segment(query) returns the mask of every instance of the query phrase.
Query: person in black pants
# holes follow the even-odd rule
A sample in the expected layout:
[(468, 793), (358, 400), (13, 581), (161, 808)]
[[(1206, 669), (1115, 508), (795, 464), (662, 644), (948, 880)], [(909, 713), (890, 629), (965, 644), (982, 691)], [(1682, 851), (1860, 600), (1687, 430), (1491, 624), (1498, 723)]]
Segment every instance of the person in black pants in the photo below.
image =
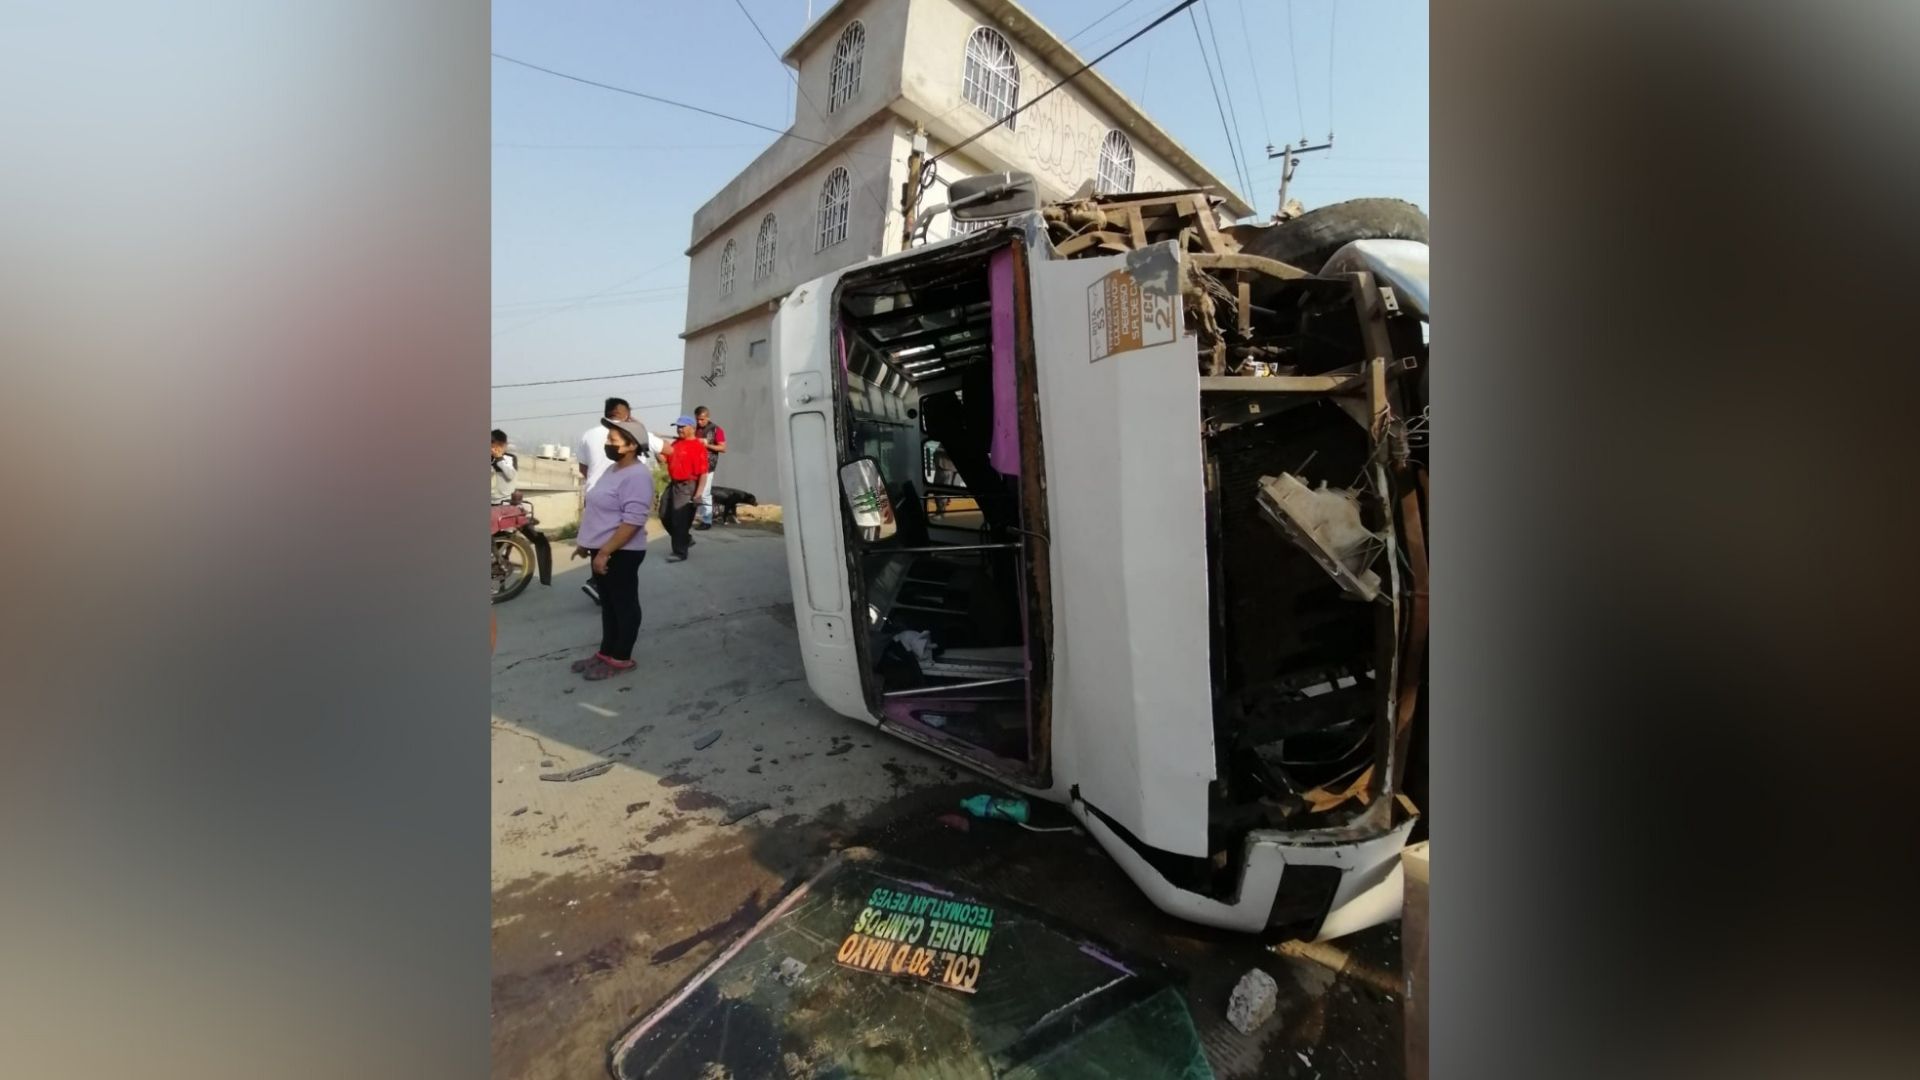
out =
[(647, 429), (635, 419), (602, 421), (608, 432), (603, 451), (615, 464), (587, 493), (577, 540), (576, 557), (591, 556), (592, 582), (601, 599), (602, 640), (598, 652), (573, 664), (572, 670), (590, 680), (602, 680), (635, 668), (632, 653), (642, 620), (637, 574), (645, 556), (646, 528), (653, 504), (652, 470), (640, 462), (648, 447)]
[(673, 552), (668, 561), (675, 563), (685, 561), (694, 542), (691, 535), (700, 483), (708, 471), (709, 452), (705, 444), (695, 436), (695, 419), (690, 416), (681, 416), (676, 420), (677, 440), (666, 448), (664, 455), (668, 472), (668, 483), (663, 493), (661, 518), (671, 538)]

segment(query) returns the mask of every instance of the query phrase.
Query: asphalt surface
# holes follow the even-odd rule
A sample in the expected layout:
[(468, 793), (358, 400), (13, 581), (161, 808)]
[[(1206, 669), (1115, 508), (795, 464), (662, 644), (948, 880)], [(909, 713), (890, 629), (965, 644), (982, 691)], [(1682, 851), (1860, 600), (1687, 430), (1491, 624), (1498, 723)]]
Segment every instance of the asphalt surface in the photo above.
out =
[[(644, 619), (635, 672), (593, 684), (567, 670), (598, 644), (598, 611), (581, 592), (585, 563), (566, 561), (571, 544), (556, 544), (556, 579), (496, 608), (501, 631), (493, 668), (493, 1074), (515, 1080), (605, 1076), (607, 1047), (837, 849), (861, 845), (1039, 909), (1178, 971), (1211, 1064), (1220, 1077), (1402, 1076), (1397, 923), (1335, 943), (1355, 960), (1344, 975), (1319, 960), (1277, 954), (1251, 939), (1182, 923), (1156, 911), (1084, 834), (1027, 832), (1003, 823), (971, 821), (959, 830), (948, 813), (961, 796), (995, 790), (991, 782), (917, 747), (824, 708), (807, 692), (798, 655), (782, 537), (775, 527), (739, 526), (700, 533), (690, 561), (668, 565), (658, 530), (640, 575)], [(1233, 984), (1255, 965), (1272, 974), (1281, 988), (1276, 1016), (1249, 1038), (1223, 1021)], [(539, 778), (604, 761), (610, 770), (570, 782)], [(1037, 824), (1067, 824), (1066, 812), (1042, 805)]]

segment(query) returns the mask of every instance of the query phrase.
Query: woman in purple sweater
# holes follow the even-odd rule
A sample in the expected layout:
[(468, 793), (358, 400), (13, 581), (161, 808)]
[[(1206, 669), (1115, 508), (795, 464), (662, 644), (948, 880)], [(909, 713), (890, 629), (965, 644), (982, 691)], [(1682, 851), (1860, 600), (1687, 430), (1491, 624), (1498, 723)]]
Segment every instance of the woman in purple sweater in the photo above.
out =
[(653, 471), (642, 461), (649, 443), (647, 430), (638, 419), (602, 419), (608, 435), (602, 451), (614, 464), (586, 494), (576, 544), (575, 557), (590, 556), (595, 589), (600, 597), (603, 636), (599, 650), (592, 656), (573, 663), (572, 670), (590, 680), (602, 680), (635, 668), (632, 652), (642, 621), (636, 573), (645, 557), (646, 527), (654, 502)]

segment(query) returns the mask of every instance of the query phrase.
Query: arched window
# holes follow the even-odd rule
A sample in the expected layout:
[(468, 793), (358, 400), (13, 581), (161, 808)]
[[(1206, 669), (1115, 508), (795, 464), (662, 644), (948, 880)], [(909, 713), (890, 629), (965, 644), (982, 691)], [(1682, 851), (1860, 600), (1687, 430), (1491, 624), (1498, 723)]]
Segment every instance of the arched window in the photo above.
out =
[(767, 279), (772, 275), (774, 268), (777, 233), (777, 223), (774, 215), (769, 213), (762, 220), (757, 237), (754, 276), (755, 282)]
[(736, 242), (730, 239), (724, 247), (720, 258), (719, 279), (721, 294), (726, 297), (732, 293), (734, 285), (737, 248)]
[(865, 34), (862, 24), (856, 20), (844, 30), (837, 44), (830, 71), (829, 112), (835, 111), (853, 98), (859, 89)]
[(1133, 190), (1135, 175), (1135, 158), (1133, 149), (1127, 137), (1119, 130), (1110, 130), (1102, 142), (1098, 164), (1097, 187), (1101, 194), (1129, 193)]
[[(1004, 37), (990, 28), (979, 27), (970, 36), (966, 48), (963, 88), (964, 97), (995, 120), (1007, 119), (1019, 104), (1019, 71), (1015, 53)], [(1014, 121), (1008, 119), (1007, 126), (1010, 130), (1015, 127)]]
[(818, 213), (818, 238), (816, 250), (822, 250), (847, 238), (849, 223), (849, 208), (851, 189), (849, 172), (844, 168), (836, 167), (829, 174), (821, 190)]

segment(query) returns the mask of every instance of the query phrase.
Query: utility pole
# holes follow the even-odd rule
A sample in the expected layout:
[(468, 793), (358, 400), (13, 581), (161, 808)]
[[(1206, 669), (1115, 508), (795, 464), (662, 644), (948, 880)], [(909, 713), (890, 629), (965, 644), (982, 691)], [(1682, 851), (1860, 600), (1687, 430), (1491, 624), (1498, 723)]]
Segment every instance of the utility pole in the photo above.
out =
[(926, 155), (927, 141), (923, 125), (916, 123), (910, 155), (907, 164), (907, 173), (901, 195), (901, 207), (903, 222), (900, 250), (905, 251), (912, 246), (917, 205), (922, 186), (921, 179)]
[(1277, 153), (1269, 143), (1267, 150), (1268, 159), (1279, 157), (1284, 158), (1283, 167), (1279, 189), (1276, 216), (1285, 210), (1288, 189), (1295, 169), (1299, 162), (1297, 154), (1327, 150), (1333, 146), (1334, 135), (1330, 132), (1326, 142), (1319, 145), (1309, 145), (1303, 137), (1301, 146), (1297, 147), (1290, 143)]

